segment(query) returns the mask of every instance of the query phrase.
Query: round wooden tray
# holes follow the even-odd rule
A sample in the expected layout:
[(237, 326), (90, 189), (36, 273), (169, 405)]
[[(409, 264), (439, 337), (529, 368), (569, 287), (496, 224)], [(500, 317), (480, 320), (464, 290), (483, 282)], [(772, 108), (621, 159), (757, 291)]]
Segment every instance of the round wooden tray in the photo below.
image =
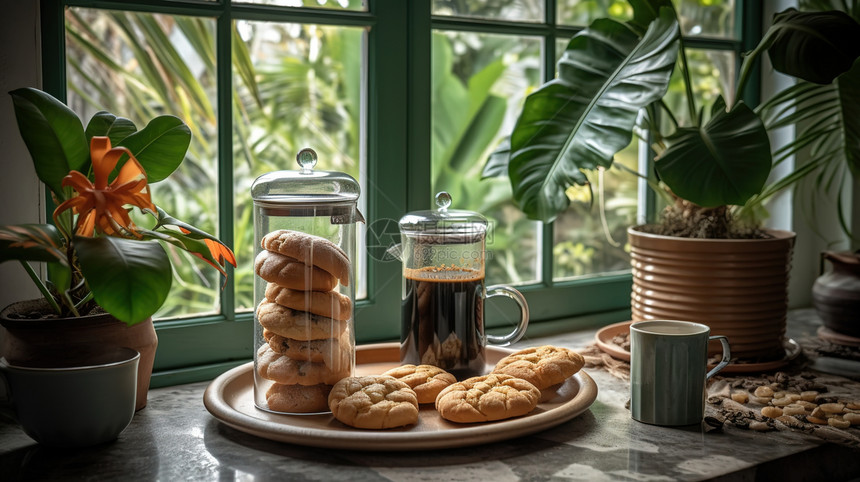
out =
[[(477, 445), (518, 437), (538, 432), (570, 420), (588, 409), (597, 397), (597, 385), (585, 372), (581, 371), (562, 384), (543, 391), (541, 401), (536, 409), (526, 416), (490, 423), (458, 424), (443, 420), (431, 404), (421, 405), (418, 424), (409, 427), (385, 430), (362, 430), (347, 426), (334, 419), (331, 414), (289, 415), (273, 414), (255, 407), (253, 397), (253, 363), (247, 363), (222, 374), (209, 385), (204, 394), (204, 405), (211, 414), (225, 424), (241, 431), (271, 440), (325, 448), (380, 451), (399, 451), (450, 448)], [(377, 374), (399, 365), (399, 343), (358, 346), (356, 352), (356, 375)], [(492, 365), (513, 351), (495, 347), (486, 347), (487, 363)]]

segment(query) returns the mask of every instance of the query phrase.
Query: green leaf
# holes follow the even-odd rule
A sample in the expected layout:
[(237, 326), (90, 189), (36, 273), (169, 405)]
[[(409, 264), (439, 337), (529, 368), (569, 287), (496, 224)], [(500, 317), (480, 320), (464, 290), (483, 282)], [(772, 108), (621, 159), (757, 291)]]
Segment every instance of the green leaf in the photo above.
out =
[(166, 253), (157, 241), (142, 241), (106, 236), (94, 238), (75, 237), (73, 242), (78, 255), (81, 269), (96, 302), (113, 316), (129, 325), (144, 321), (155, 313), (164, 302), (170, 289), (172, 278), (171, 266)]
[(78, 170), (89, 161), (89, 149), (82, 124), (77, 115), (61, 102), (48, 94), (34, 88), (21, 88), (10, 92), (20, 133), (31, 155), (37, 175), (56, 195), (59, 199), (64, 200), (61, 183), (63, 178), (72, 170)]
[(744, 102), (739, 102), (730, 112), (726, 112), (725, 102), (720, 96), (713, 106), (710, 119), (705, 126), (698, 128), (682, 128), (667, 139), (669, 147), (655, 162), (655, 167), (662, 179), (676, 195), (701, 206), (708, 207), (732, 204), (741, 205), (760, 192), (768, 176), (771, 166), (770, 145), (766, 130), (760, 118)]
[(482, 170), (482, 179), (507, 175), (509, 167), (510, 155), (510, 138), (505, 136), (501, 141), (495, 151), (491, 154)]
[(511, 157), (509, 169), (514, 198), (522, 211), (530, 218), (549, 222), (570, 204), (564, 190), (574, 184), (586, 185), (588, 179), (580, 170), (611, 166), (614, 155), (630, 143), (634, 124), (639, 110), (662, 97), (666, 92), (677, 55), (679, 32), (678, 24), (671, 10), (664, 8), (641, 40), (626, 25), (607, 19), (598, 20), (571, 40), (558, 66), (559, 78), (547, 83), (528, 97), (511, 136)]
[(115, 115), (105, 111), (99, 111), (90, 120), (86, 128), (86, 137), (88, 141), (97, 136), (106, 136), (110, 138), (111, 146), (116, 146), (124, 139), (138, 130), (131, 120), (121, 117)]
[(153, 183), (163, 180), (171, 174), (183, 161), (191, 140), (191, 132), (187, 125), (177, 117), (169, 115), (162, 115), (151, 120), (146, 127), (122, 140), (119, 145), (126, 147), (134, 154), (146, 171), (148, 182)]
[(8, 225), (0, 226), (0, 262), (13, 260), (55, 262), (66, 263), (65, 252), (62, 247), (62, 237), (55, 226), (48, 224), (24, 224), (20, 225)]
[(811, 82), (822, 84), (829, 84), (839, 75), (849, 70), (860, 55), (860, 24), (845, 13), (838, 11), (816, 12), (800, 12), (792, 8), (775, 14), (773, 24), (767, 36), (773, 35), (773, 43), (768, 49), (768, 54), (775, 70)]

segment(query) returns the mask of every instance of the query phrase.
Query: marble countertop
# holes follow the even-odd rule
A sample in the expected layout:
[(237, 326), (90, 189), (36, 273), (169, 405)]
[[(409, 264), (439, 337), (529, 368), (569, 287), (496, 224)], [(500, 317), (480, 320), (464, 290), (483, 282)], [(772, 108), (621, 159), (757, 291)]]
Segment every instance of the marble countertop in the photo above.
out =
[[(202, 403), (206, 382), (150, 390), (148, 406), (136, 414), (132, 422), (116, 442), (98, 447), (71, 451), (46, 449), (36, 444), (14, 425), (0, 421), (0, 479), (153, 480), (405, 480), (462, 480), (466, 481), (563, 480), (754, 480), (760, 478), (771, 480), (840, 480), (860, 476), (860, 449), (829, 443), (803, 432), (777, 431), (762, 433), (726, 426), (723, 430), (706, 432), (700, 428), (669, 428), (647, 425), (632, 420), (625, 405), (629, 397), (627, 383), (600, 369), (585, 369), (600, 387), (597, 399), (587, 411), (572, 420), (531, 436), (474, 447), (416, 452), (368, 452), (312, 448), (266, 440), (229, 428), (209, 414)], [(524, 340), (517, 344), (522, 347), (548, 343), (579, 349), (593, 342), (593, 330)], [(815, 321), (810, 309), (794, 312), (789, 321), (789, 333), (797, 336), (814, 333)]]

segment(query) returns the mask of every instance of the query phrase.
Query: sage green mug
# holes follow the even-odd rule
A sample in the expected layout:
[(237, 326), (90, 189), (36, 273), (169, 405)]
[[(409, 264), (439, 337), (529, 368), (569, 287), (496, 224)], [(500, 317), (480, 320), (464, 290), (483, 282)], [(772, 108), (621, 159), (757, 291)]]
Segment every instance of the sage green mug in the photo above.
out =
[[(630, 325), (631, 384), (631, 412), (633, 419), (645, 423), (664, 426), (677, 426), (697, 424), (703, 420), (707, 380), (725, 367), (729, 362), (731, 355), (728, 340), (725, 336), (709, 336), (710, 328), (704, 324), (682, 321), (655, 320), (636, 322)], [(707, 373), (708, 340), (720, 340), (723, 350), (721, 362)]]

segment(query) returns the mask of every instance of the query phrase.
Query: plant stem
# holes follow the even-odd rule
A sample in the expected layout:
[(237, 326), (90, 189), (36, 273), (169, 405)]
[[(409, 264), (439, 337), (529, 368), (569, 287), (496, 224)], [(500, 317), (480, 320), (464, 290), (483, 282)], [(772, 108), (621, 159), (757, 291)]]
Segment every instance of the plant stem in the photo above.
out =
[(75, 305), (75, 309), (77, 310), (78, 309), (93, 298), (93, 294), (91, 290), (90, 292)]
[(730, 104), (727, 103), (727, 110), (730, 111), (739, 100), (742, 95), (753, 66), (758, 57), (761, 53), (772, 45), (774, 36), (776, 31), (772, 26), (766, 33), (755, 49), (744, 55), (738, 82), (734, 98)]
[(686, 93), (686, 97), (690, 113), (690, 117), (694, 125), (698, 125), (698, 118), (695, 105), (695, 100), (693, 94), (688, 64), (683, 39), (679, 39), (680, 45), (679, 53), (681, 58), (682, 68)]
[(60, 307), (48, 289), (28, 262), (23, 260), (19, 260), (27, 273), (34, 282), (41, 293), (46, 300), (52, 307), (59, 316), (62, 312)]

